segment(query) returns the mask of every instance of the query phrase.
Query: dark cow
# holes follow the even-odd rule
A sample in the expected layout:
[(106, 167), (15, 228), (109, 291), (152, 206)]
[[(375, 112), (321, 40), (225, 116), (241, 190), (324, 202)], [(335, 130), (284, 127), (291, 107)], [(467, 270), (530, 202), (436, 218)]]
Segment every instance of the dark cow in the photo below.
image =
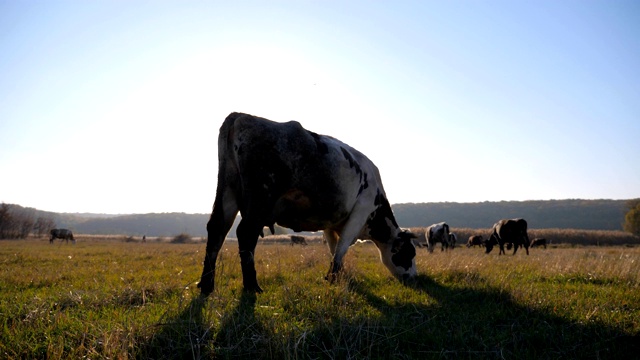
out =
[(531, 241), (530, 247), (532, 248), (540, 246), (543, 246), (546, 250), (547, 246), (547, 239), (545, 238), (536, 238), (532, 240)]
[(517, 252), (519, 245), (525, 248), (527, 255), (529, 255), (529, 247), (530, 241), (527, 234), (527, 222), (523, 219), (503, 219), (494, 224), (490, 237), (485, 241), (486, 253), (490, 253), (494, 245), (499, 245), (500, 249), (499, 255), (505, 254), (504, 245), (507, 244), (509, 250), (512, 244), (514, 249), (513, 256)]
[(350, 246), (358, 239), (372, 239), (378, 248), (383, 263), (399, 280), (416, 276), (415, 249), (410, 240), (416, 235), (400, 230), (384, 191), (378, 169), (366, 156), (348, 145), (332, 137), (314, 133), (305, 129), (297, 122), (280, 123), (241, 113), (231, 113), (220, 127), (218, 142), (218, 179), (216, 196), (211, 216), (207, 224), (208, 238), (203, 270), (198, 286), (204, 296), (213, 292), (216, 258), (239, 210), (242, 218), (237, 229), (237, 235), (244, 287), (246, 291), (262, 292), (256, 278), (254, 253), (258, 238), (265, 225), (273, 231), (274, 223), (298, 232), (322, 230), (333, 258), (326, 278), (332, 282), (342, 269), (344, 256)]
[(457, 235), (454, 233), (450, 233), (449, 236), (449, 242), (448, 244), (451, 249), (454, 249), (456, 245), (457, 241)]
[(439, 223), (431, 225), (427, 228), (425, 232), (427, 243), (428, 251), (432, 253), (434, 250), (435, 243), (440, 242), (441, 244), (441, 251), (443, 251), (449, 247), (449, 239), (450, 235), (449, 230), (449, 226), (444, 222)]
[(292, 235), (291, 237), (290, 235), (291, 243), (292, 247), (294, 244), (305, 245), (305, 246), (308, 245), (305, 239), (305, 237), (301, 236)]
[(68, 243), (70, 239), (75, 244), (75, 240), (71, 231), (67, 229), (52, 229), (50, 232), (51, 237), (50, 238), (50, 243), (53, 243), (56, 238), (63, 240), (66, 240), (67, 244)]
[(472, 235), (474, 236), (470, 236), (467, 243), (467, 248), (476, 246), (483, 247), (484, 245), (483, 241), (483, 237), (480, 235)]

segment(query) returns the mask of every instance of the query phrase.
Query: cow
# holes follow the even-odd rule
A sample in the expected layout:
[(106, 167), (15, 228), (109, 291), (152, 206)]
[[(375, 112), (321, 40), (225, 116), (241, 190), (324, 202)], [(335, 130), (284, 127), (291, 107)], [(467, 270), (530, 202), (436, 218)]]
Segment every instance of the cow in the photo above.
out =
[(231, 113), (221, 125), (218, 140), (218, 180), (213, 209), (207, 225), (207, 242), (204, 264), (199, 287), (203, 296), (208, 296), (214, 289), (216, 258), (238, 212), (242, 215), (236, 231), (245, 292), (263, 292), (257, 281), (254, 254), (258, 238), (265, 226), (273, 233), (275, 224), (291, 229), (296, 232), (322, 230), (332, 257), (326, 280), (335, 281), (343, 266), (343, 259), (349, 247), (358, 239), (371, 239), (378, 248), (382, 262), (395, 277), (401, 280), (412, 278), (416, 275), (415, 256), (416, 252), (411, 240), (415, 235), (399, 227), (386, 196), (377, 167), (362, 153), (335, 138), (306, 130), (296, 121), (281, 123), (242, 113)]
[(305, 237), (301, 236), (292, 235), (290, 236), (291, 242), (292, 247), (294, 244), (305, 245), (305, 246), (308, 245), (305, 239)]
[(449, 236), (449, 240), (448, 244), (451, 249), (454, 249), (456, 245), (457, 241), (457, 235), (454, 233), (450, 233)]
[(433, 224), (428, 227), (425, 232), (427, 243), (428, 250), (431, 254), (434, 250), (435, 243), (440, 242), (441, 244), (441, 251), (443, 251), (449, 247), (449, 237), (450, 235), (449, 230), (449, 226), (444, 222), (440, 222), (442, 223)]
[(490, 253), (495, 245), (499, 245), (500, 249), (499, 255), (505, 254), (504, 244), (507, 244), (509, 250), (512, 244), (514, 249), (513, 255), (515, 255), (520, 245), (525, 248), (527, 255), (529, 255), (529, 247), (530, 241), (527, 234), (527, 222), (523, 219), (503, 219), (494, 224), (490, 237), (485, 241), (486, 253)]
[(52, 229), (50, 232), (50, 243), (53, 244), (55, 239), (58, 238), (62, 240), (66, 240), (67, 244), (68, 243), (70, 239), (74, 245), (76, 241), (74, 238), (71, 230), (65, 229)]
[(482, 247), (484, 246), (483, 239), (482, 235), (474, 235), (469, 237), (466, 247), (468, 248), (477, 246)]
[(423, 247), (427, 246), (426, 234), (423, 232), (418, 232), (420, 233), (416, 233), (416, 237), (412, 239), (414, 246), (422, 248)]
[(543, 246), (546, 250), (547, 246), (547, 239), (545, 238), (536, 238), (532, 240), (531, 241), (530, 247), (532, 248), (534, 247)]

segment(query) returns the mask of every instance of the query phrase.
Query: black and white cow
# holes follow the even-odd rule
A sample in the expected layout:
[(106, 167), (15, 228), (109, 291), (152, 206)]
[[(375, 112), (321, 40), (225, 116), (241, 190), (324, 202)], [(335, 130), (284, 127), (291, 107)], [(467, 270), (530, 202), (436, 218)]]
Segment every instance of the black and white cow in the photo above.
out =
[(484, 246), (483, 237), (480, 235), (473, 235), (469, 237), (466, 247), (468, 248), (477, 246), (482, 247)]
[(65, 229), (52, 229), (50, 232), (50, 243), (53, 243), (56, 238), (63, 240), (66, 240), (67, 244), (68, 243), (70, 239), (75, 245), (75, 241), (76, 242), (74, 238), (71, 230)]
[(512, 244), (514, 248), (513, 256), (517, 252), (519, 245), (525, 248), (527, 255), (529, 255), (529, 250), (528, 250), (530, 242), (527, 232), (527, 222), (523, 219), (503, 219), (494, 224), (490, 237), (485, 241), (486, 253), (490, 253), (492, 250), (494, 245), (499, 245), (500, 249), (499, 255), (505, 254), (504, 245), (507, 244), (509, 250)]
[(262, 292), (256, 278), (254, 253), (258, 238), (265, 225), (273, 231), (274, 223), (298, 232), (322, 230), (333, 258), (326, 278), (333, 282), (343, 265), (343, 259), (349, 247), (358, 239), (372, 239), (377, 246), (383, 263), (399, 280), (416, 276), (415, 257), (416, 252), (411, 240), (416, 235), (400, 230), (385, 194), (378, 169), (366, 156), (348, 145), (330, 136), (320, 135), (307, 130), (295, 121), (280, 123), (241, 113), (232, 113), (225, 120), (220, 129), (218, 141), (218, 179), (216, 196), (212, 213), (207, 225), (208, 236), (203, 271), (198, 286), (205, 297), (214, 290), (215, 260), (239, 210), (242, 217), (237, 229), (237, 234), (244, 288), (249, 291)]
[(435, 243), (440, 242), (442, 251), (449, 247), (449, 241), (450, 237), (449, 226), (444, 222), (440, 222), (442, 223), (433, 224), (428, 227), (425, 232), (427, 243), (428, 250), (431, 254), (434, 250)]
[(295, 244), (304, 245), (308, 245), (306, 241), (304, 236), (291, 235), (290, 238), (292, 247)]

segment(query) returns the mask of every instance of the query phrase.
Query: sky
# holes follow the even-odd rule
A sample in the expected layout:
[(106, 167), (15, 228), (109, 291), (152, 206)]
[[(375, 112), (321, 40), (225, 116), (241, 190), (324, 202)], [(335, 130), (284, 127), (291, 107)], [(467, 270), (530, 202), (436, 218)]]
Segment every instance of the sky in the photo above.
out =
[(627, 199), (640, 197), (640, 2), (635, 0), (439, 1), (284, 1), (116, 1), (0, 0), (0, 201), (48, 211), (122, 214), (164, 212), (210, 213), (217, 183), (217, 131), (229, 112), (244, 112), (277, 121), (297, 120), (308, 130), (336, 137), (367, 155), (378, 166), (390, 203), (513, 201), (561, 199)]

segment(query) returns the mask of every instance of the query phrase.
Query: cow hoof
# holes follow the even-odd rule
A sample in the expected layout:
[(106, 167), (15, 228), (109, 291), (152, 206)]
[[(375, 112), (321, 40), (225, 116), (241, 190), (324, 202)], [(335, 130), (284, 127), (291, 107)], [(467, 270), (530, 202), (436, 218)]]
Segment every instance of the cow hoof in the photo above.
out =
[(251, 293), (263, 293), (263, 291), (259, 285), (255, 284), (255, 285), (248, 286), (244, 286), (243, 290), (246, 292)]
[(213, 291), (213, 286), (207, 286), (205, 285), (201, 282), (200, 281), (197, 285), (197, 289), (198, 287), (201, 291), (201, 296), (204, 297), (208, 297)]
[(329, 282), (330, 284), (334, 284), (338, 279), (339, 276), (338, 273), (330, 273), (325, 276), (325, 280)]

